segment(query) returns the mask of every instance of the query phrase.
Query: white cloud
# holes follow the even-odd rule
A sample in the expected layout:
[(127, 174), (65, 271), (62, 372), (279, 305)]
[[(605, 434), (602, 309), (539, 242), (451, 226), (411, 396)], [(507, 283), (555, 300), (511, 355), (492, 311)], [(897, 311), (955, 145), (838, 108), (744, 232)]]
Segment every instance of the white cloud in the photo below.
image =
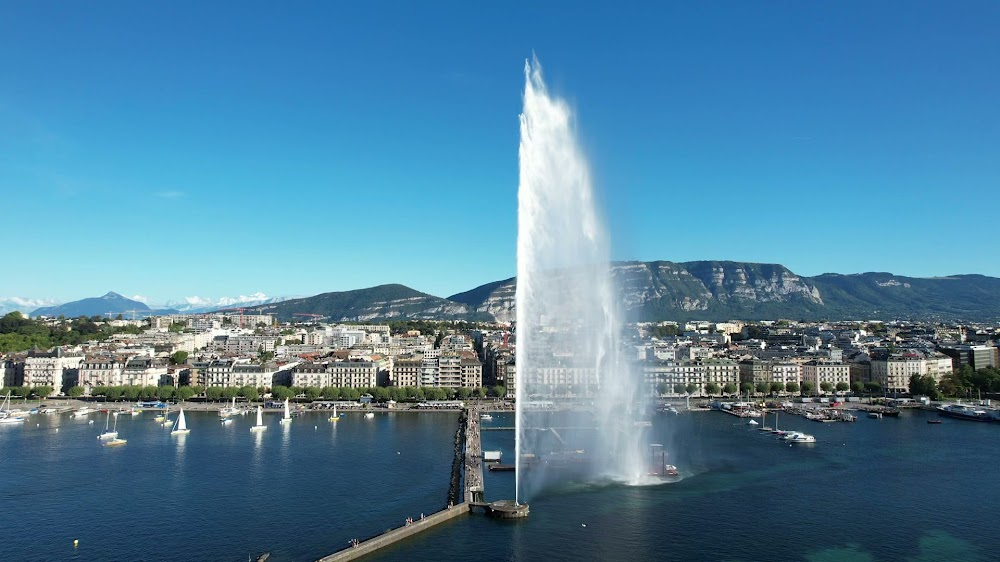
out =
[(128, 297), (132, 300), (140, 302), (144, 304), (148, 304), (149, 298), (141, 295), (135, 295), (130, 297)]

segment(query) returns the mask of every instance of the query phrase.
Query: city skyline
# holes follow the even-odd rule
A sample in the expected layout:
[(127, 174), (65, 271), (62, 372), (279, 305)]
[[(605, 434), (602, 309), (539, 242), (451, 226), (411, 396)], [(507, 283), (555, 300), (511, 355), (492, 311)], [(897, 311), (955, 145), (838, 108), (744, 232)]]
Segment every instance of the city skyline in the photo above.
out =
[(559, 6), (382, 3), (377, 6), (297, 6), (278, 13), (266, 5), (116, 4), (85, 6), (8, 5), (0, 22), (0, 59), (7, 70), (0, 86), (0, 183), (6, 196), (8, 240), (24, 241), (11, 249), (0, 296), (69, 301), (113, 291), (153, 303), (230, 295), (304, 296), (397, 282), (442, 297), (515, 274), (517, 143), (523, 60), (537, 52), (553, 90), (571, 101), (609, 223), (615, 260), (723, 260), (780, 263), (800, 275), (881, 271), (919, 278), (975, 272), (1000, 278), (1000, 264), (981, 260), (978, 240), (989, 240), (989, 224), (966, 210), (996, 206), (1000, 123), (995, 107), (1000, 79), (986, 71), (1000, 43), (994, 32), (1000, 8), (987, 2), (949, 6), (921, 3), (810, 5), (776, 2), (766, 6), (724, 2), (711, 5), (627, 7), (576, 4), (573, 22)]

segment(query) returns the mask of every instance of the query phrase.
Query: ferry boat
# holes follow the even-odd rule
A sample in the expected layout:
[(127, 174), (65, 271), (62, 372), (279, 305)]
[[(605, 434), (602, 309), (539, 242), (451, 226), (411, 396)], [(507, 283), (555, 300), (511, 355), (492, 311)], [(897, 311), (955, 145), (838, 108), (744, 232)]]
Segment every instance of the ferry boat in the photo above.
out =
[(792, 443), (815, 443), (816, 441), (815, 437), (811, 435), (806, 434), (799, 432), (790, 432), (782, 438), (785, 441)]
[(951, 404), (953, 405), (941, 406), (937, 408), (939, 415), (972, 421), (984, 422), (997, 421), (996, 413), (984, 408), (958, 404)]

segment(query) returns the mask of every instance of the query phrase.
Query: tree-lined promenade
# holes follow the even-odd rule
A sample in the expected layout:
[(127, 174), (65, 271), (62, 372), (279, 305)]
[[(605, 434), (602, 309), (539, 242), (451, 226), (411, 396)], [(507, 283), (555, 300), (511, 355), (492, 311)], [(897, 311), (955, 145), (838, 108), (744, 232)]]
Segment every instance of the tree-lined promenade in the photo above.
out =
[[(340, 400), (355, 401), (364, 396), (370, 396), (375, 402), (411, 402), (500, 398), (505, 397), (506, 389), (502, 386), (467, 388), (403, 387), (375, 387), (365, 388), (343, 387), (287, 387), (279, 385), (270, 388), (245, 386), (239, 388), (235, 387), (171, 386), (98, 386), (91, 389), (89, 394), (80, 386), (71, 387), (66, 395), (72, 398), (95, 398), (113, 402), (142, 400), (183, 401), (198, 397), (210, 402), (223, 402), (238, 398), (253, 402), (265, 399), (278, 400), (292, 399), (319, 400)], [(9, 391), (14, 398), (45, 397), (52, 393), (52, 387), (30, 387), (16, 386), (3, 388), (1, 392), (5, 395)]]

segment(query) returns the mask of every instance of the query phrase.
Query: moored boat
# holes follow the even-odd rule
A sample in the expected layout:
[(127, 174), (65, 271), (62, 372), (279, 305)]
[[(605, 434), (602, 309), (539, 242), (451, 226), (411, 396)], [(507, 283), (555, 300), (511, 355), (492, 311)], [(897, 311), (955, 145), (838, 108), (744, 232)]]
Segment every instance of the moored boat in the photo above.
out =
[(940, 406), (936, 409), (940, 415), (953, 418), (971, 421), (986, 422), (994, 421), (997, 419), (995, 415), (985, 408), (959, 404), (953, 404), (945, 406)]

